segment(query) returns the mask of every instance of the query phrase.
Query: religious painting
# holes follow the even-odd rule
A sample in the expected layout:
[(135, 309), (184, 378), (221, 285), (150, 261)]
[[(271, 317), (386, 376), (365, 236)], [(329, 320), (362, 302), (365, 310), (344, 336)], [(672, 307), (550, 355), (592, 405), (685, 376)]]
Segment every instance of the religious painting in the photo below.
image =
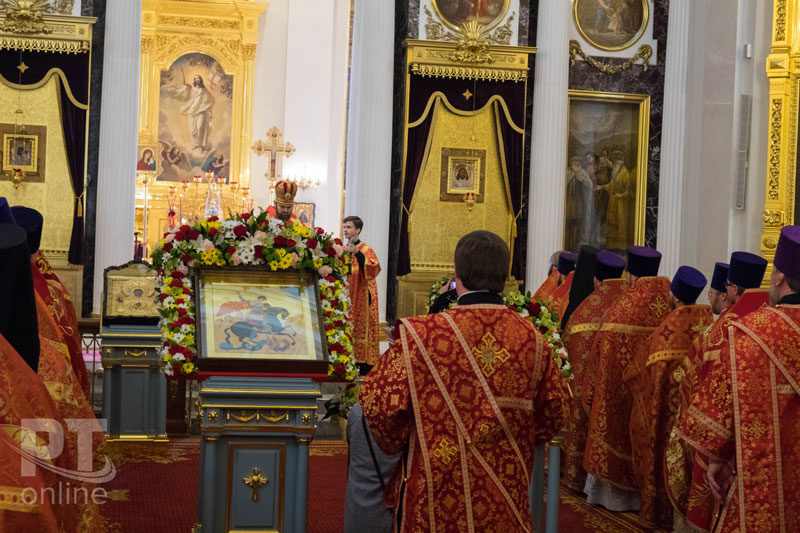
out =
[(647, 26), (649, 17), (649, 9), (648, 0), (574, 0), (573, 7), (573, 16), (576, 27), (583, 38), (591, 45), (599, 49), (613, 51), (626, 49), (636, 43), (643, 34)]
[(568, 145), (565, 178), (565, 206), (564, 249), (576, 252), (585, 244), (601, 248), (625, 252), (629, 245), (644, 245), (644, 212), (646, 189), (650, 99), (647, 95), (569, 91)]
[(159, 119), (158, 126), (158, 152), (156, 156), (161, 169), (156, 180), (179, 182), (210, 171), (216, 176), (230, 176), (232, 119), (233, 111), (233, 76), (226, 73), (218, 61), (212, 56), (201, 53), (190, 53), (182, 56), (160, 73)]
[(454, 148), (442, 148), (441, 163), (440, 201), (454, 201), (463, 202), (465, 194), (474, 194), (477, 202), (483, 202), (485, 183), (486, 150)]
[(141, 323), (140, 317), (149, 317), (158, 320), (159, 314), (156, 303), (159, 292), (156, 282), (156, 273), (148, 263), (134, 260), (123, 265), (109, 267), (104, 270), (104, 279), (103, 324), (108, 325), (112, 324)]
[(198, 324), (198, 344), (201, 356), (210, 358), (304, 360), (315, 360), (322, 357), (324, 352), (321, 334), (321, 314), (315, 275), (293, 271), (287, 272), (276, 272), (239, 267), (235, 268), (210, 268), (198, 269), (195, 283)]
[(9, 180), (12, 172), (17, 168), (24, 172), (24, 182), (45, 183), (46, 145), (46, 126), (37, 126), (25, 125), (23, 130), (13, 124), (3, 123), (0, 126), (0, 138), (2, 138), (2, 155), (0, 159), (3, 171), (0, 179)]
[(137, 161), (136, 168), (137, 172), (157, 172), (157, 159), (156, 155), (158, 152), (157, 147), (149, 145), (139, 145), (137, 152)]
[(7, 133), (3, 135), (3, 170), (8, 171), (18, 169), (24, 172), (37, 172), (38, 136), (34, 135), (17, 133)]
[(506, 14), (509, 6), (509, 0), (431, 0), (434, 9), (442, 21), (453, 30), (457, 30), (464, 24), (474, 21), (483, 26), (490, 28), (498, 24)]
[(295, 202), (293, 209), (293, 214), (304, 224), (310, 227), (314, 227), (315, 213), (315, 203), (305, 203)]

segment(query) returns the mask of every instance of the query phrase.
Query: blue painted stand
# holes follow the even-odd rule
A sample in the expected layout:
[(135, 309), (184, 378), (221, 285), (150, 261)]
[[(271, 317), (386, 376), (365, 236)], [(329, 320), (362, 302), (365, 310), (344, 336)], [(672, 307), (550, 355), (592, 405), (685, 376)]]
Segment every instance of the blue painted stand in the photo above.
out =
[(319, 385), (310, 379), (296, 378), (270, 378), (213, 376), (202, 383), (199, 394), (202, 435), (197, 523), (193, 527), (194, 532), (269, 531), (285, 533), (302, 533), (306, 531), (308, 469), (309, 446), (315, 430), (316, 401), (320, 394)]
[[(545, 533), (558, 533), (559, 501), (560, 467), (560, 446), (565, 437), (556, 435), (549, 444), (549, 460), (547, 490), (547, 504), (545, 522)], [(545, 472), (544, 468), (545, 458), (545, 443), (541, 442), (535, 449), (534, 465), (529, 492), (529, 502), (534, 533), (542, 533), (542, 506), (544, 499), (544, 482)]]
[(150, 442), (165, 446), (168, 441), (166, 433), (166, 382), (161, 370), (161, 358), (156, 351), (161, 344), (161, 332), (157, 326), (116, 325), (101, 328), (101, 351), (103, 372), (103, 417), (107, 420), (106, 435), (109, 442), (119, 441), (128, 442)]

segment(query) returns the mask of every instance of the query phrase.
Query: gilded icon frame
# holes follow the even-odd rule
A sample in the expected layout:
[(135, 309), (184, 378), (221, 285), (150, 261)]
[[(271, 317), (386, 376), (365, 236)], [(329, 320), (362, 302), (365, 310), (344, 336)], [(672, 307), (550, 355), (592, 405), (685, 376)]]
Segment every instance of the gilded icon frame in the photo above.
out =
[[(38, 169), (38, 146), (39, 136), (34, 134), (16, 133), (3, 133), (3, 171), (10, 171), (18, 168), (23, 172), (27, 172), (36, 173)], [(11, 144), (16, 139), (22, 139), (30, 141), (29, 158), (29, 164), (24, 164), (16, 163), (11, 160)]]
[[(458, 24), (447, 18), (442, 12), (439, 5), (438, 5), (441, 0), (431, 0), (431, 4), (436, 15), (443, 24), (453, 31), (458, 31), (465, 22)], [(492, 21), (487, 24), (482, 24), (484, 30), (488, 30), (493, 28), (501, 23), (505, 17), (510, 6), (510, 0), (502, 0), (502, 5), (498, 13)]]
[(608, 51), (619, 51), (624, 50), (633, 46), (641, 39), (645, 32), (649, 23), (650, 17), (650, 13), (649, 0), (640, 0), (642, 4), (642, 21), (640, 26), (631, 38), (619, 45), (609, 45), (600, 43), (590, 36), (586, 28), (581, 24), (579, 10), (580, 4), (585, 1), (592, 1), (596, 2), (599, 0), (573, 0), (573, 5), (572, 14), (573, 22), (578, 32), (584, 40), (592, 46), (598, 49)]
[[(203, 360), (203, 370), (224, 367), (235, 368), (242, 363), (282, 364), (292, 367), (309, 363), (321, 364), (327, 370), (328, 352), (317, 276), (313, 273), (291, 270), (276, 272), (260, 267), (199, 267), (194, 272), (194, 299), (196, 314), (196, 337), (199, 357)], [(289, 293), (297, 289), (297, 302)], [(239, 299), (233, 300), (230, 293), (235, 293)], [(217, 363), (210, 368), (207, 362)], [(242, 294), (246, 295), (250, 299), (242, 299)]]
[[(632, 239), (627, 242), (628, 245), (644, 245), (645, 237), (645, 227), (649, 141), (650, 95), (625, 93), (609, 93), (592, 91), (570, 90), (568, 98), (568, 123), (566, 143), (567, 143), (567, 159), (565, 163), (565, 169), (569, 170), (570, 158), (577, 154), (570, 153), (570, 145), (573, 134), (572, 129), (572, 118), (576, 102), (600, 104), (619, 104), (628, 105), (638, 113), (638, 119), (635, 132), (632, 127), (631, 137), (636, 143), (635, 158), (631, 149), (627, 160), (635, 163), (636, 174), (635, 179), (635, 198), (633, 202), (633, 214), (629, 215), (633, 223)], [(564, 234), (563, 243), (566, 249), (568, 237), (568, 226), (567, 215), (569, 211), (568, 181), (565, 177), (564, 220)], [(578, 155), (583, 163), (584, 149)], [(628, 247), (616, 246), (611, 248), (623, 250)], [(605, 246), (609, 243), (599, 242), (599, 246)], [(584, 244), (594, 244), (588, 241)]]
[[(485, 195), (486, 149), (471, 149), (443, 147), (441, 151), (440, 182), (440, 201), (463, 202), (465, 194), (474, 194), (476, 203), (483, 203)], [(457, 183), (458, 172), (462, 167), (466, 172), (466, 166), (472, 170), (472, 186), (468, 188), (459, 187)]]

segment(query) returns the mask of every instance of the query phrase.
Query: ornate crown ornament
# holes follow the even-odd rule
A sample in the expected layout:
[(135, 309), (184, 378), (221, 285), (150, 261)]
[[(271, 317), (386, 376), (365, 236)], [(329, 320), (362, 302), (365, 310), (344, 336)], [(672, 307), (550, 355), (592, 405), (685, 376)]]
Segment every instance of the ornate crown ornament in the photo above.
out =
[(290, 205), (294, 204), (294, 199), (298, 189), (298, 187), (296, 183), (290, 181), (282, 180), (275, 185), (275, 204)]
[(47, 34), (52, 33), (52, 29), (47, 27), (43, 18), (43, 14), (52, 12), (52, 7), (47, 0), (0, 0), (0, 10), (5, 11), (5, 18), (0, 28), (4, 31), (21, 34)]

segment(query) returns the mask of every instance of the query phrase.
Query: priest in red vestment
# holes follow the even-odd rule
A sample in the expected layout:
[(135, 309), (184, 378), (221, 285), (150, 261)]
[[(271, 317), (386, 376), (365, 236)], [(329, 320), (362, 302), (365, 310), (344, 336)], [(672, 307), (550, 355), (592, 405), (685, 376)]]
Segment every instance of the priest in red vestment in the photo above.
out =
[(602, 251), (597, 254), (594, 281), (595, 290), (581, 302), (569, 318), (564, 329), (563, 340), (572, 366), (574, 378), (572, 384), (573, 396), (569, 401), (569, 415), (566, 420), (565, 457), (564, 479), (569, 487), (575, 490), (582, 490), (585, 484), (586, 474), (582, 465), (588, 427), (588, 413), (582, 406), (583, 383), (586, 365), (593, 341), (602, 321), (605, 312), (627, 286), (627, 281), (621, 278), (625, 268), (625, 260), (616, 254)]
[(700, 271), (688, 266), (681, 266), (673, 277), (670, 288), (670, 303), (673, 310), (653, 333), (637, 353), (625, 372), (624, 379), (632, 393), (633, 403), (629, 422), (634, 474), (640, 491), (641, 504), (639, 520), (644, 526), (671, 529), (673, 525), (672, 505), (666, 493), (663, 465), (667, 442), (674, 425), (679, 399), (679, 385), (684, 376), (680, 366), (691, 344), (714, 320), (710, 305), (699, 305), (695, 303), (706, 284), (706, 278)]
[(560, 318), (566, 310), (569, 300), (569, 296), (572, 285), (577, 259), (577, 254), (568, 252), (560, 253), (557, 273), (558, 271), (558, 285), (552, 293), (550, 297), (543, 299), (547, 305), (550, 311), (555, 312)]
[(436, 314), (399, 320), (394, 344), (367, 376), (359, 394), (375, 442), (388, 454), (403, 452), (403, 458), (386, 489), (386, 500), (394, 509), (398, 532), (435, 531), (518, 532), (531, 531), (528, 491), (536, 441), (550, 439), (562, 426), (562, 405), (565, 394), (563, 382), (545, 339), (532, 323), (504, 305), (501, 295), (509, 268), (510, 252), (501, 238), (487, 231), (475, 231), (461, 238), (455, 250), (455, 276), (459, 298), (457, 307)]
[(716, 502), (722, 506), (714, 532), (776, 532), (794, 531), (800, 521), (800, 478), (797, 474), (800, 461), (800, 430), (796, 422), (800, 419), (800, 302), (800, 226), (787, 226), (782, 229), (775, 255), (770, 283), (770, 306), (751, 312), (728, 326), (717, 364), (712, 366), (704, 377), (689, 409), (675, 431), (687, 443), (709, 459), (706, 478)]
[(348, 241), (346, 249), (351, 255), (351, 271), (349, 277), (349, 295), (351, 302), (350, 318), (353, 327), (354, 347), (354, 355), (357, 362), (373, 365), (377, 362), (380, 356), (379, 343), (379, 317), (378, 304), (377, 277), (381, 270), (377, 255), (372, 248), (359, 239), (363, 226), (363, 222), (358, 216), (348, 216), (343, 219), (343, 235)]
[[(680, 387), (680, 418), (686, 411), (697, 390), (698, 384), (711, 369), (719, 364), (725, 333), (730, 325), (751, 312), (769, 304), (769, 291), (760, 287), (767, 265), (766, 260), (754, 254), (738, 251), (732, 253), (723, 283), (713, 282), (725, 292), (725, 297), (719, 296), (717, 301), (726, 301), (731, 304), (722, 310), (719, 317), (709, 329), (690, 346), (682, 367), (685, 375)], [(679, 513), (693, 528), (703, 531), (711, 531), (716, 507), (704, 474), (708, 465), (708, 458), (684, 444), (677, 435), (671, 435), (668, 445), (670, 462), (665, 463), (670, 497)], [(719, 277), (723, 276), (721, 267)]]
[(88, 372), (83, 358), (81, 338), (78, 326), (77, 315), (71, 299), (65, 287), (53, 270), (49, 262), (41, 252), (40, 245), (44, 221), (42, 215), (36, 210), (21, 206), (13, 206), (12, 210), (16, 223), (26, 231), (29, 250), (31, 257), (31, 266), (34, 290), (44, 303), (47, 310), (57, 325), (60, 339), (68, 348), (72, 370), (85, 397), (89, 398), (90, 388)]
[(550, 297), (555, 290), (559, 285), (563, 279), (558, 270), (559, 259), (562, 252), (555, 252), (551, 257), (548, 271), (548, 275), (546, 279), (534, 293), (532, 297), (536, 300), (544, 300)]
[(639, 509), (639, 493), (633, 473), (632, 456), (628, 423), (630, 418), (632, 399), (630, 391), (623, 380), (623, 375), (636, 353), (646, 343), (647, 339), (670, 312), (669, 299), (670, 279), (656, 276), (662, 255), (654, 249), (636, 246), (629, 248), (627, 268), (630, 286), (608, 309), (594, 342), (597, 352), (590, 357), (596, 357), (594, 381), (591, 385), (591, 396), (587, 398), (586, 389), (584, 384), (584, 405), (590, 404), (589, 427), (583, 465), (588, 474), (585, 489), (589, 503), (602, 505), (612, 511), (630, 511)]
[(266, 211), (267, 215), (273, 217), (281, 219), (284, 222), (297, 219), (293, 212), (294, 205), (294, 201), (298, 188), (296, 183), (285, 180), (276, 182), (274, 192), (275, 196), (273, 205), (269, 206)]

